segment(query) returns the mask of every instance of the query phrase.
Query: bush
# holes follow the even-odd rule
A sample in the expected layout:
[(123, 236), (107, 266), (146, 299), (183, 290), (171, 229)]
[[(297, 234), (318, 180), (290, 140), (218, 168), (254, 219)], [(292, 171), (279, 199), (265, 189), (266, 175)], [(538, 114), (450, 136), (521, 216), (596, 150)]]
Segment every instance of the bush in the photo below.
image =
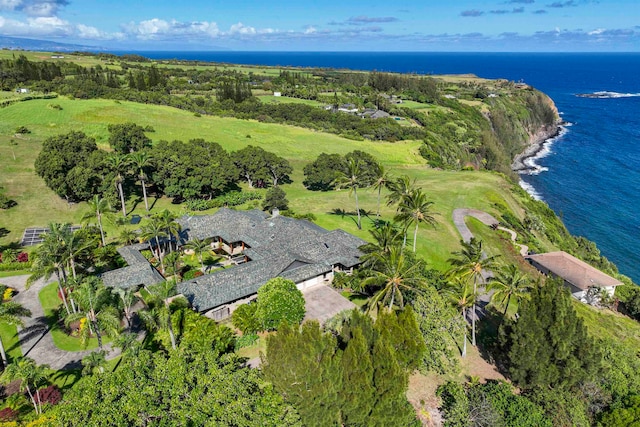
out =
[(62, 393), (56, 385), (50, 385), (50, 386), (43, 388), (39, 390), (40, 399), (43, 404), (55, 405), (59, 403), (62, 399)]
[(24, 270), (29, 269), (31, 266), (31, 262), (26, 262), (22, 263), (18, 262), (4, 262), (0, 264), (0, 271), (5, 271)]
[(20, 263), (25, 263), (29, 261), (29, 258), (28, 253), (24, 252), (20, 252), (17, 257), (17, 262)]
[(249, 201), (262, 199), (262, 195), (257, 192), (250, 192), (232, 191), (210, 200), (194, 199), (187, 200), (186, 205), (189, 210), (196, 211), (202, 211), (214, 208), (228, 206), (226, 207), (239, 206)]
[(303, 295), (297, 288), (294, 282), (283, 278), (278, 277), (270, 280), (258, 290), (258, 306), (256, 310), (256, 317), (265, 330), (275, 330), (282, 322), (286, 322), (290, 324), (298, 324), (303, 320), (305, 313), (305, 301)]
[(15, 410), (8, 407), (1, 410), (0, 411), (0, 421), (5, 422), (13, 421), (17, 419), (19, 413)]
[(18, 134), (28, 134), (32, 132), (26, 127), (24, 126), (20, 126), (16, 129), (15, 133)]
[(288, 201), (286, 197), (286, 193), (279, 187), (273, 187), (267, 190), (265, 198), (262, 204), (262, 209), (266, 211), (272, 211), (273, 209), (284, 210), (288, 209)]
[(242, 348), (251, 346), (255, 344), (258, 340), (259, 338), (257, 334), (253, 333), (254, 334), (247, 334), (240, 336), (235, 339), (235, 349), (236, 351)]
[(204, 273), (202, 271), (194, 269), (189, 269), (183, 273), (183, 280), (189, 280), (202, 276)]
[(253, 303), (240, 305), (233, 313), (232, 316), (232, 324), (244, 334), (253, 334), (262, 330), (260, 322), (256, 317), (256, 311), (259, 304)]

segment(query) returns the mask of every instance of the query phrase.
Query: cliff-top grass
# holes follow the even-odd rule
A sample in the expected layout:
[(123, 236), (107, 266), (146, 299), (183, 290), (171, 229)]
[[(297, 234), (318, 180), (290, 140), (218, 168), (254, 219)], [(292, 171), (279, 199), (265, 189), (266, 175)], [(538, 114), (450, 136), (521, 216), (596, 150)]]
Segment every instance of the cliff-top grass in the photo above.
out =
[[(421, 226), (418, 239), (418, 250), (433, 266), (444, 268), (451, 252), (459, 247), (459, 236), (451, 220), (453, 209), (463, 207), (483, 209), (495, 214), (494, 203), (505, 204), (518, 214), (521, 208), (511, 192), (509, 183), (496, 173), (437, 171), (429, 168), (418, 152), (420, 141), (397, 142), (353, 141), (334, 135), (291, 126), (208, 116), (196, 117), (191, 113), (173, 108), (110, 100), (74, 100), (60, 98), (48, 100), (35, 100), (19, 103), (0, 109), (0, 185), (19, 205), (0, 213), (0, 228), (5, 228), (8, 234), (0, 233), (0, 244), (19, 241), (25, 227), (44, 226), (51, 222), (78, 222), (86, 208), (86, 203), (70, 204), (53, 193), (35, 173), (33, 165), (42, 143), (47, 137), (71, 131), (82, 131), (95, 138), (102, 148), (108, 149), (108, 124), (131, 121), (143, 126), (151, 126), (156, 130), (147, 134), (155, 142), (163, 140), (202, 138), (219, 143), (230, 152), (251, 145), (260, 146), (288, 159), (294, 168), (293, 183), (281, 186), (287, 193), (291, 208), (299, 213), (314, 213), (318, 224), (329, 229), (341, 228), (367, 239), (377, 208), (377, 192), (370, 189), (359, 191), (361, 208), (371, 212), (363, 221), (364, 230), (358, 230), (352, 216), (332, 213), (337, 208), (351, 213), (355, 210), (354, 201), (347, 191), (311, 192), (303, 187), (303, 167), (323, 152), (345, 154), (356, 149), (365, 151), (375, 156), (396, 176), (407, 174), (416, 180), (433, 201), (438, 223), (437, 227)], [(144, 215), (144, 206), (137, 195), (130, 195), (128, 202), (129, 213)], [(154, 203), (153, 212), (166, 208), (181, 212), (183, 208), (162, 197)], [(389, 219), (393, 218), (394, 208), (385, 206), (383, 193), (381, 217)], [(18, 126), (25, 126), (32, 132), (19, 139), (13, 134)], [(116, 233), (115, 228), (108, 227), (107, 232)], [(54, 103), (63, 109), (51, 108)]]

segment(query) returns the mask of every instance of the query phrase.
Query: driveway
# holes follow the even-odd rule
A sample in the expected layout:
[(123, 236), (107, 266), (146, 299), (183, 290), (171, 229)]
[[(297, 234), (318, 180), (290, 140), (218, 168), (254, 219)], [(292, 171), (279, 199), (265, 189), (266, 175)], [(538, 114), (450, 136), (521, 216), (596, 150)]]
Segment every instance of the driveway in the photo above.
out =
[(305, 301), (306, 316), (304, 320), (317, 320), (322, 324), (341, 311), (356, 308), (356, 305), (344, 297), (335, 290), (327, 285), (317, 285), (302, 291)]

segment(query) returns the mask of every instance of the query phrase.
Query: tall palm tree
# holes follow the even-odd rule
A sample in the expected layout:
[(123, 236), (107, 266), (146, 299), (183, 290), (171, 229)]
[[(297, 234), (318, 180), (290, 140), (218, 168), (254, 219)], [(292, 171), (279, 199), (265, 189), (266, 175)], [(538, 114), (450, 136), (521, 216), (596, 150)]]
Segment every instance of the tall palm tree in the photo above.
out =
[(411, 223), (415, 224), (413, 243), (413, 252), (416, 253), (417, 231), (420, 223), (426, 223), (435, 226), (436, 221), (431, 211), (431, 208), (434, 202), (427, 200), (426, 196), (421, 189), (415, 189), (399, 201), (398, 212), (396, 219), (405, 223), (408, 227)]
[(67, 314), (70, 313), (65, 290), (67, 280), (65, 270), (65, 263), (61, 253), (62, 252), (60, 242), (49, 236), (45, 236), (43, 243), (32, 252), (32, 274), (28, 279), (26, 284), (28, 288), (34, 281), (43, 278), (47, 281), (54, 273), (57, 279), (58, 289), (61, 297)]
[(473, 290), (471, 283), (468, 277), (456, 276), (452, 276), (444, 291), (445, 294), (449, 300), (460, 312), (464, 321), (464, 332), (462, 353), (462, 357), (465, 357), (467, 352), (467, 329), (468, 325), (466, 317), (466, 313), (468, 309), (475, 306), (476, 299), (477, 295)]
[(99, 348), (103, 349), (102, 340), (102, 332), (111, 337), (117, 336), (120, 330), (120, 319), (118, 311), (111, 303), (111, 292), (96, 277), (88, 277), (71, 293), (78, 306), (80, 312), (69, 315), (65, 319), (65, 323), (68, 327), (71, 323), (85, 319), (88, 325), (80, 328), (80, 336), (82, 344), (86, 345), (92, 333), (95, 333), (98, 343)]
[(194, 239), (185, 244), (184, 248), (193, 250), (197, 256), (201, 264), (202, 271), (204, 271), (203, 251), (204, 253), (209, 246), (209, 241), (206, 239), (202, 240), (195, 237)]
[(140, 180), (145, 204), (146, 211), (148, 212), (149, 210), (148, 200), (146, 190), (146, 183), (147, 177), (145, 173), (145, 169), (152, 165), (152, 156), (146, 152), (142, 151), (140, 151), (129, 154), (129, 157), (131, 164), (136, 170), (138, 174), (138, 179)]
[(121, 244), (130, 245), (137, 240), (138, 236), (136, 232), (135, 233), (132, 229), (124, 227), (126, 228), (122, 228), (118, 237), (119, 240)]
[(390, 172), (383, 167), (385, 166), (378, 164), (375, 170), (375, 180), (373, 185), (373, 189), (377, 190), (377, 203), (378, 205), (377, 210), (376, 217), (380, 217), (381, 199), (381, 192), (383, 188), (387, 188), (389, 184), (392, 180), (392, 176)]
[(173, 213), (166, 209), (159, 213), (155, 216), (156, 218), (164, 228), (167, 236), (169, 239), (168, 244), (170, 253), (172, 250), (172, 246), (171, 239), (172, 237), (176, 239), (176, 246), (180, 239), (180, 233), (182, 229), (180, 224), (176, 220), (177, 216)]
[(390, 192), (387, 197), (387, 205), (390, 206), (400, 202), (403, 198), (407, 196), (416, 189), (416, 183), (415, 179), (412, 180), (408, 175), (404, 175), (393, 180), (390, 180), (387, 184), (387, 188)]
[(77, 258), (81, 256), (94, 247), (96, 243), (94, 239), (87, 238), (86, 234), (71, 231), (70, 226), (67, 226), (61, 236), (63, 240), (63, 246), (66, 260), (71, 271), (74, 279), (77, 279), (77, 273), (76, 268), (77, 262)]
[(506, 317), (510, 302), (513, 299), (518, 303), (526, 297), (532, 286), (531, 278), (520, 271), (516, 265), (511, 264), (498, 267), (497, 273), (494, 277), (490, 278), (487, 289), (495, 291), (491, 298), (492, 303), (500, 305), (504, 307), (503, 317)]
[(3, 381), (8, 382), (16, 380), (20, 380), (20, 391), (26, 390), (31, 400), (37, 415), (42, 414), (41, 402), (38, 388), (47, 378), (47, 372), (48, 366), (44, 365), (37, 365), (33, 359), (25, 357), (21, 357), (8, 365), (3, 375)]
[(124, 289), (119, 287), (115, 287), (112, 291), (117, 297), (125, 318), (127, 322), (127, 329), (131, 331), (132, 325), (133, 307), (138, 300), (138, 298), (132, 288)]
[(164, 274), (163, 254), (160, 248), (159, 239), (161, 237), (166, 237), (167, 234), (162, 224), (156, 218), (152, 218), (148, 223), (141, 227), (142, 235), (141, 233), (141, 238), (147, 241), (155, 240), (156, 244), (157, 255), (159, 258), (161, 265), (161, 269)]
[(82, 219), (83, 223), (92, 221), (95, 218), (99, 227), (103, 246), (106, 246), (105, 238), (102, 223), (102, 218), (104, 214), (113, 211), (107, 200), (98, 196), (99, 195), (94, 195), (94, 197), (87, 202), (89, 208), (87, 212), (83, 215)]
[(145, 301), (150, 308), (139, 313), (140, 317), (150, 330), (158, 330), (168, 332), (170, 338), (172, 349), (176, 350), (176, 339), (173, 327), (171, 315), (175, 305), (168, 300), (176, 294), (176, 289), (175, 282), (171, 281), (165, 281), (147, 288), (148, 296)]
[(395, 303), (402, 309), (404, 305), (404, 300), (403, 291), (412, 290), (418, 290), (424, 283), (424, 278), (420, 276), (423, 266), (421, 261), (408, 258), (402, 249), (394, 246), (390, 248), (389, 253), (376, 253), (372, 254), (374, 269), (371, 270), (371, 276), (362, 281), (363, 286), (373, 285), (382, 287), (370, 301), (369, 310), (381, 303), (385, 305), (388, 303), (387, 309), (391, 311)]
[[(0, 322), (10, 324), (22, 326), (25, 324), (20, 317), (31, 317), (31, 311), (27, 309), (17, 302), (11, 301), (0, 302)], [(1, 336), (0, 338), (0, 355), (2, 359), (2, 366), (3, 368), (7, 366), (7, 358)]]
[(363, 187), (362, 180), (360, 162), (350, 157), (347, 164), (347, 173), (341, 175), (336, 181), (338, 188), (349, 188), (349, 195), (354, 194), (356, 207), (357, 217), (358, 218), (357, 223), (358, 229), (361, 229), (361, 216), (359, 207), (357, 189)]
[[(473, 280), (473, 293), (477, 295), (477, 288), (480, 281), (483, 281), (483, 270), (493, 271), (497, 266), (497, 261), (498, 255), (489, 257), (484, 254), (482, 246), (482, 241), (471, 237), (470, 242), (461, 241), (462, 246), (462, 250), (451, 253), (456, 256), (448, 260), (452, 266), (451, 274), (469, 278)], [(476, 320), (476, 308), (474, 303), (472, 317), (472, 344), (476, 346), (476, 330), (475, 326)]]
[(120, 197), (122, 209), (123, 216), (126, 217), (126, 211), (125, 198), (122, 184), (129, 165), (129, 159), (128, 155), (121, 154), (115, 153), (111, 153), (105, 160), (106, 164), (116, 175), (114, 182), (117, 188)]

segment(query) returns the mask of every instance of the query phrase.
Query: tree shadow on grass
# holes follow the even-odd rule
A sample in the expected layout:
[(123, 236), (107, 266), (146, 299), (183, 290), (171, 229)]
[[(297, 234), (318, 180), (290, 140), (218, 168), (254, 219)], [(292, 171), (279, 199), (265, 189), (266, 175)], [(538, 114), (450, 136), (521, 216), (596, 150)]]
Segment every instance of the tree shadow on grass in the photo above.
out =
[[(339, 216), (344, 219), (344, 218), (348, 218), (352, 220), (357, 227), (358, 222), (357, 219), (357, 212), (353, 211), (347, 211), (343, 209), (339, 208), (335, 208), (331, 211), (327, 213), (331, 215)], [(374, 218), (373, 220), (371, 217), (376, 215), (372, 211), (368, 211), (364, 209), (359, 209), (361, 217), (367, 219), (375, 224), (377, 220)]]

